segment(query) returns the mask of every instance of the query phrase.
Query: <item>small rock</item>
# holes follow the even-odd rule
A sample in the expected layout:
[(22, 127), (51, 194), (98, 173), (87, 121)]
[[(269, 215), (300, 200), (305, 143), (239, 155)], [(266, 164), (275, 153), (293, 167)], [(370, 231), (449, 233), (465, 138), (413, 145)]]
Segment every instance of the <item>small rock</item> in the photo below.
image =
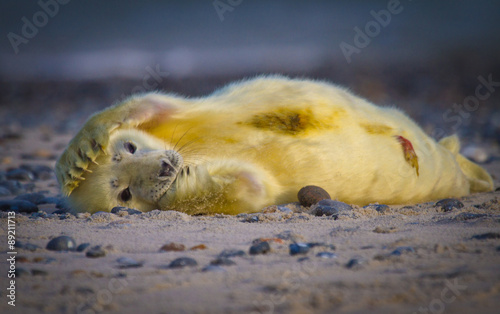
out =
[(119, 268), (138, 268), (143, 266), (143, 263), (139, 262), (132, 258), (128, 257), (121, 257), (117, 259), (118, 267)]
[(260, 243), (253, 245), (250, 247), (249, 252), (250, 255), (265, 254), (269, 252), (270, 250), (270, 246), (268, 242), (260, 242)]
[(460, 201), (459, 200), (450, 198), (451, 199), (445, 199), (438, 201), (435, 205), (435, 207), (440, 207), (442, 208), (444, 212), (448, 212), (452, 210), (455, 208), (459, 209), (464, 207), (464, 204)]
[(372, 231), (376, 233), (380, 233), (384, 234), (397, 232), (399, 230), (395, 227), (382, 227), (378, 226)]
[(210, 262), (211, 265), (227, 266), (236, 265), (236, 264), (233, 260), (226, 258), (218, 258)]
[(242, 250), (230, 249), (226, 249), (228, 250), (224, 250), (217, 256), (220, 258), (226, 258), (237, 257), (241, 257), (246, 256), (246, 253)]
[(413, 247), (407, 246), (400, 246), (402, 247), (397, 247), (390, 255), (396, 256), (400, 256), (405, 253), (415, 253), (415, 251)]
[(21, 183), (15, 180), (4, 180), (0, 181), (0, 187), (3, 187), (7, 189), (13, 194), (17, 195), (18, 194), (25, 193), (26, 191)]
[(74, 239), (68, 236), (59, 236), (49, 241), (46, 247), (47, 250), (58, 251), (74, 251), (76, 247), (76, 244)]
[(142, 214), (142, 212), (138, 210), (130, 208), (118, 206), (111, 209), (111, 213), (115, 214), (119, 214), (123, 212), (125, 212), (129, 214), (129, 215)]
[(16, 279), (17, 278), (21, 276), (30, 275), (30, 272), (24, 268), (18, 267), (16, 267), (15, 272)]
[(166, 252), (173, 251), (183, 251), (185, 250), (185, 246), (182, 244), (172, 242), (164, 245), (160, 248), (160, 252), (162, 251)]
[(489, 157), (489, 156), (486, 150), (480, 147), (473, 145), (464, 148), (461, 154), (469, 159), (478, 163), (483, 163), (487, 161)]
[(202, 272), (220, 272), (224, 273), (228, 271), (222, 267), (217, 265), (206, 265), (202, 270)]
[(35, 179), (40, 180), (46, 180), (50, 179), (54, 176), (54, 172), (53, 169), (47, 166), (43, 165), (31, 165), (25, 164), (20, 166), (20, 168), (30, 172), (34, 174)]
[(305, 254), (309, 253), (310, 247), (308, 244), (304, 243), (294, 243), (289, 245), (289, 251), (290, 255)]
[(169, 264), (169, 268), (178, 268), (189, 267), (193, 267), (198, 265), (197, 261), (191, 258), (187, 257), (182, 257), (174, 260)]
[(36, 205), (43, 204), (43, 202), (42, 201), (47, 197), (42, 193), (29, 193), (25, 194), (22, 194), (15, 197), (14, 200), (21, 200), (28, 201)]
[(90, 245), (90, 243), (83, 243), (79, 245), (78, 246), (76, 249), (77, 252), (82, 252), (86, 250)]
[(0, 187), (0, 197), (8, 196), (12, 195), (11, 191), (5, 187), (1, 186)]
[(13, 245), (17, 248), (18, 248), (30, 251), (34, 251), (40, 247), (34, 244), (21, 242), (22, 241), (16, 241), (15, 245)]
[(367, 260), (361, 257), (357, 257), (350, 259), (346, 265), (347, 268), (352, 269), (358, 269), (363, 267), (367, 262)]
[(386, 213), (390, 211), (390, 207), (388, 205), (382, 204), (375, 204), (377, 205), (373, 205), (376, 211), (380, 213)]
[(28, 201), (20, 200), (3, 200), (5, 201), (0, 201), (0, 211), (11, 211), (23, 213), (31, 213), (38, 212), (38, 206)]
[(207, 249), (207, 246), (204, 244), (201, 244), (194, 246), (189, 249), (190, 250), (194, 251), (195, 250), (203, 250)]
[(34, 263), (38, 263), (49, 264), (55, 262), (56, 260), (55, 258), (47, 257), (49, 258), (41, 257), (37, 257), (33, 258), (33, 260)]
[(308, 257), (301, 257), (297, 259), (297, 262), (302, 262), (310, 260), (310, 258)]
[(454, 220), (460, 221), (464, 221), (469, 220), (476, 219), (489, 216), (487, 214), (483, 214), (471, 213), (463, 212), (465, 213), (461, 213), (454, 217)]
[(338, 257), (337, 254), (330, 252), (318, 252), (316, 256), (318, 257), (327, 259), (336, 258)]
[(305, 237), (292, 231), (288, 230), (286, 231), (284, 231), (278, 234), (276, 237), (284, 240), (288, 240), (294, 242), (301, 242), (305, 241)]
[(104, 257), (106, 254), (105, 250), (100, 246), (94, 246), (86, 252), (86, 256), (90, 258), (95, 258)]
[(300, 189), (298, 193), (298, 199), (301, 205), (305, 207), (309, 207), (317, 203), (322, 200), (327, 199), (331, 199), (330, 195), (322, 188), (321, 187), (310, 185), (312, 186), (306, 186)]
[(10, 180), (29, 181), (33, 181), (35, 179), (34, 174), (24, 169), (18, 168), (7, 171), (6, 176), (7, 179)]
[(480, 234), (472, 236), (472, 239), (479, 240), (497, 239), (500, 239), (500, 233), (494, 232), (487, 232), (489, 233)]
[(48, 274), (48, 272), (44, 270), (36, 269), (32, 269), (31, 272), (32, 275), (35, 276), (47, 276)]

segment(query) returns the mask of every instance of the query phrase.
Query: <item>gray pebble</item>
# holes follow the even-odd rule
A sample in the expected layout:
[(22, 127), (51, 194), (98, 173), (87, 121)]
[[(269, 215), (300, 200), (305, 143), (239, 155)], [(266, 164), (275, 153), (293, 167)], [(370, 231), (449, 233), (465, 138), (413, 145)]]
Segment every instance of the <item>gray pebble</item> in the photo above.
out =
[(352, 269), (358, 269), (365, 265), (367, 262), (367, 260), (361, 257), (357, 257), (350, 259), (346, 265), (347, 268)]
[(28, 201), (20, 200), (6, 200), (4, 201), (0, 201), (0, 211), (11, 211), (23, 213), (29, 213), (38, 212), (38, 206)]
[(500, 233), (494, 232), (487, 232), (489, 233), (480, 234), (472, 236), (472, 239), (479, 240), (497, 239), (500, 239)]
[(218, 258), (210, 262), (211, 265), (227, 266), (236, 265), (236, 264), (233, 260), (226, 258)]
[(75, 243), (74, 239), (68, 236), (59, 236), (49, 241), (46, 247), (47, 250), (58, 251), (74, 251), (76, 247), (76, 243)]
[(289, 245), (289, 251), (290, 255), (305, 254), (309, 253), (310, 247), (307, 243), (294, 243)]
[(111, 209), (111, 213), (116, 214), (117, 214), (120, 212), (126, 212), (130, 215), (138, 214), (142, 214), (142, 212), (138, 210), (130, 208), (119, 206), (118, 206)]
[(118, 267), (121, 268), (138, 268), (143, 266), (143, 263), (139, 262), (132, 258), (128, 257), (122, 257), (117, 259)]
[(270, 247), (269, 243), (264, 241), (257, 244), (251, 246), (249, 250), (249, 254), (251, 255), (264, 254), (268, 253), (270, 251)]
[(206, 265), (202, 270), (202, 272), (219, 272), (223, 273), (228, 272), (223, 267), (216, 265)]
[(83, 243), (79, 245), (78, 246), (76, 249), (77, 252), (82, 252), (86, 250), (90, 245), (90, 243)]
[(292, 210), (286, 207), (282, 206), (277, 206), (277, 210), (281, 213), (286, 214), (292, 214), (293, 212)]
[(193, 267), (198, 265), (197, 261), (191, 258), (187, 257), (181, 257), (174, 260), (169, 264), (169, 268), (178, 268), (189, 267)]
[(316, 217), (317, 216), (332, 216), (332, 218), (337, 219), (338, 217), (339, 211), (337, 208), (329, 206), (323, 205), (318, 205), (315, 209), (314, 213)]
[(488, 216), (487, 214), (483, 214), (469, 213), (463, 212), (465, 213), (461, 213), (454, 217), (454, 220), (460, 221), (464, 221), (469, 220), (476, 219)]
[(16, 267), (15, 272), (16, 279), (17, 278), (21, 276), (30, 275), (31, 273), (27, 269), (20, 267)]
[(398, 247), (393, 251), (392, 251), (390, 255), (397, 256), (401, 256), (402, 254), (409, 253), (415, 253), (415, 251), (413, 247), (409, 246), (400, 246), (402, 247)]
[(105, 250), (100, 246), (94, 246), (86, 252), (86, 257), (93, 258), (95, 258), (104, 257), (106, 254)]
[(13, 169), (6, 172), (6, 178), (9, 180), (30, 181), (32, 181), (35, 179), (34, 174), (29, 171), (26, 170), (21, 168), (15, 168), (17, 169)]
[(348, 211), (352, 210), (352, 207), (349, 205), (343, 202), (338, 201), (329, 199), (326, 199), (319, 202), (318, 201), (318, 205), (321, 205), (333, 207), (337, 209), (341, 212), (342, 211)]
[(228, 250), (224, 250), (217, 256), (220, 258), (224, 258), (239, 257), (237, 256), (242, 257), (246, 255), (246, 253), (242, 250), (230, 249), (226, 249)]
[(40, 180), (46, 180), (51, 179), (54, 175), (54, 170), (51, 168), (47, 166), (43, 165), (36, 165), (24, 164), (19, 167), (34, 174), (35, 179)]
[(30, 251), (34, 251), (40, 247), (34, 244), (21, 242), (22, 241), (16, 241), (15, 245), (13, 245), (17, 248), (18, 248)]
[(12, 195), (11, 191), (5, 187), (4, 186), (0, 186), (0, 197), (8, 196)]
[(4, 180), (0, 181), (0, 186), (5, 188), (9, 190), (11, 193), (16, 195), (18, 194), (25, 193), (26, 191), (21, 183), (15, 180)]
[(28, 193), (24, 194), (21, 194), (15, 197), (14, 200), (23, 200), (28, 201), (36, 205), (43, 204), (43, 202), (42, 201), (47, 197), (42, 193)]
[(388, 213), (386, 212), (390, 211), (390, 207), (388, 205), (382, 204), (375, 204), (377, 205), (373, 205), (375, 210), (380, 213)]
[(455, 208), (459, 209), (464, 207), (464, 204), (460, 201), (457, 199), (449, 198), (451, 199), (444, 199), (437, 202), (436, 202), (435, 206), (437, 207), (441, 207), (442, 208), (444, 212), (448, 212), (452, 210)]
[(44, 270), (36, 269), (32, 269), (31, 272), (32, 275), (35, 276), (47, 276), (48, 274), (48, 272)]
[(310, 260), (310, 258), (308, 257), (300, 257), (302, 258), (298, 258), (297, 261), (298, 262), (302, 262)]
[(333, 258), (337, 258), (338, 256), (337, 254), (330, 252), (320, 252), (315, 256), (322, 258), (329, 259)]

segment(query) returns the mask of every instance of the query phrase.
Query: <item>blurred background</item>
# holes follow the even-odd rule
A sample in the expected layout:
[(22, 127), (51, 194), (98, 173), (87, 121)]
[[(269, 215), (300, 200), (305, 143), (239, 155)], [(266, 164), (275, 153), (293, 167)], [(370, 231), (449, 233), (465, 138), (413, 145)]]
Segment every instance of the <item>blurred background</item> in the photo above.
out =
[(400, 107), (421, 124), (428, 133), (437, 138), (457, 131), (466, 141), (480, 139), (500, 143), (500, 2), (492, 0), (464, 1), (383, 0), (349, 1), (299, 1), (289, 0), (269, 1), (259, 0), (153, 1), (41, 0), (37, 1), (1, 1), (0, 6), (2, 41), (0, 48), (0, 136), (7, 136), (18, 128), (46, 126), (58, 132), (75, 132), (90, 114), (123, 99), (131, 93), (158, 90), (192, 96), (205, 95), (231, 81), (266, 73), (279, 73), (292, 76), (327, 80), (347, 87), (357, 94), (377, 104)]

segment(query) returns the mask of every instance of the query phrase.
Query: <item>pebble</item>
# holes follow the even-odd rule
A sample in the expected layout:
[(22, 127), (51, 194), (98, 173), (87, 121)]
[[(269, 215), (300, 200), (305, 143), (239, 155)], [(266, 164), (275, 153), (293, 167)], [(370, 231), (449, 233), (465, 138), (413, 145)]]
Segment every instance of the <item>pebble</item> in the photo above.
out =
[(17, 248), (24, 249), (30, 251), (34, 251), (39, 248), (40, 248), (39, 246), (34, 244), (22, 242), (20, 241), (15, 241), (17, 242), (13, 245)]
[(365, 265), (367, 262), (367, 260), (361, 257), (357, 257), (350, 259), (346, 265), (347, 268), (352, 269), (358, 269)]
[(132, 258), (128, 257), (121, 257), (117, 259), (118, 267), (123, 269), (126, 268), (138, 268), (143, 266), (143, 263), (139, 262)]
[(24, 268), (18, 267), (16, 267), (15, 272), (16, 279), (17, 278), (21, 276), (29, 275), (30, 273), (29, 271)]
[(74, 251), (76, 246), (75, 240), (72, 238), (68, 236), (59, 236), (49, 241), (46, 247), (47, 250), (58, 251)]
[(115, 214), (119, 214), (118, 215), (126, 212), (127, 214), (131, 215), (138, 214), (142, 214), (142, 212), (138, 210), (130, 208), (118, 206), (111, 209), (111, 213)]
[(23, 169), (32, 173), (37, 180), (46, 180), (50, 179), (54, 176), (54, 172), (52, 168), (49, 167), (44, 165), (32, 165), (24, 164), (20, 166), (20, 169)]
[(206, 265), (202, 270), (202, 272), (228, 272), (224, 268), (218, 265)]
[(34, 174), (29, 171), (26, 170), (21, 168), (15, 168), (17, 169), (12, 169), (6, 172), (6, 178), (9, 180), (30, 181), (33, 181), (35, 178)]
[(4, 186), (0, 186), (0, 197), (7, 196), (8, 196), (12, 195), (11, 191), (5, 187)]
[(183, 251), (186, 249), (184, 245), (182, 244), (172, 242), (164, 245), (160, 248), (160, 252), (162, 251), (166, 252), (173, 251)]
[(494, 232), (487, 232), (489, 233), (480, 234), (472, 236), (472, 239), (479, 240), (496, 239), (500, 239), (500, 233)]
[(31, 272), (32, 275), (35, 276), (47, 276), (48, 274), (48, 272), (44, 270), (36, 269), (32, 269)]
[(223, 250), (218, 256), (220, 258), (225, 258), (238, 257), (242, 257), (246, 255), (245, 251), (241, 250), (231, 249), (225, 249), (227, 250)]
[(100, 246), (94, 246), (86, 252), (86, 256), (90, 258), (95, 258), (104, 257), (106, 254), (105, 250)]
[(36, 205), (43, 204), (43, 200), (47, 197), (42, 193), (38, 193), (40, 192), (36, 193), (31, 193), (21, 194), (15, 197), (14, 200), (21, 200), (28, 201)]
[(489, 156), (486, 150), (480, 147), (473, 145), (464, 148), (461, 154), (471, 160), (478, 163), (482, 163), (486, 162), (489, 158)]
[(38, 206), (28, 201), (20, 200), (3, 200), (5, 201), (0, 201), (0, 211), (12, 211), (24, 213), (31, 213), (38, 212)]
[(7, 189), (13, 194), (17, 195), (18, 194), (25, 193), (26, 191), (21, 183), (15, 180), (4, 180), (0, 181), (0, 187), (3, 187)]
[(382, 204), (376, 204), (378, 205), (374, 205), (375, 210), (380, 213), (386, 213), (390, 211), (390, 207), (388, 205)]
[(487, 214), (483, 214), (471, 213), (463, 212), (465, 213), (461, 213), (454, 217), (454, 220), (460, 221), (464, 221), (469, 220), (476, 219), (488, 216)]
[(194, 246), (189, 249), (190, 250), (194, 251), (197, 250), (206, 250), (207, 248), (208, 247), (204, 244), (201, 244)]
[(455, 208), (459, 209), (464, 207), (464, 204), (460, 201), (456, 199), (451, 198), (449, 199), (444, 199), (437, 202), (435, 204), (436, 207), (440, 207), (442, 208), (444, 212), (448, 212), (452, 210)]
[(390, 255), (397, 256), (401, 256), (402, 254), (409, 253), (415, 253), (415, 251), (413, 247), (409, 246), (400, 246), (402, 247), (398, 247), (393, 251), (392, 251)]
[(325, 199), (318, 202), (317, 206), (314, 211), (315, 216), (331, 216), (336, 219), (341, 212), (353, 210), (351, 206), (345, 203), (338, 201), (329, 199)]
[(321, 187), (310, 185), (312, 186), (306, 186), (300, 189), (298, 193), (298, 199), (301, 205), (305, 207), (309, 207), (317, 203), (322, 200), (327, 199), (331, 199), (330, 195), (322, 188)]
[(236, 263), (232, 260), (228, 258), (218, 258), (210, 262), (211, 265), (227, 266), (236, 265)]
[(294, 243), (289, 245), (289, 251), (290, 255), (305, 254), (307, 254), (309, 251), (311, 247), (306, 243)]
[(337, 254), (330, 252), (320, 252), (315, 255), (318, 257), (327, 259), (336, 258), (339, 256)]
[(169, 268), (178, 268), (189, 267), (193, 267), (198, 265), (197, 261), (191, 258), (187, 257), (181, 257), (174, 260), (169, 264)]
[(90, 243), (83, 243), (79, 245), (78, 246), (76, 249), (77, 252), (82, 252), (86, 250), (90, 245)]
[(257, 244), (251, 246), (249, 250), (249, 254), (252, 255), (265, 254), (269, 252), (270, 250), (270, 246), (268, 242), (261, 242)]
[(284, 240), (288, 240), (294, 242), (300, 242), (305, 241), (305, 237), (299, 234), (289, 230), (285, 231), (284, 231), (278, 234), (276, 237)]

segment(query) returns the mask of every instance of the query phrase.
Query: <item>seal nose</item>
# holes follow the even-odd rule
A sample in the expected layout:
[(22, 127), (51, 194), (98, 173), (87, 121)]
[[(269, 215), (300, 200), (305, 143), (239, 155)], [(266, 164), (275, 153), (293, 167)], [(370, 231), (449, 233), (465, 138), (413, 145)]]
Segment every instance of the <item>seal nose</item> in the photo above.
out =
[(161, 170), (159, 174), (159, 177), (167, 177), (172, 176), (173, 172), (174, 174), (175, 169), (174, 167), (164, 160), (162, 160), (161, 163)]

